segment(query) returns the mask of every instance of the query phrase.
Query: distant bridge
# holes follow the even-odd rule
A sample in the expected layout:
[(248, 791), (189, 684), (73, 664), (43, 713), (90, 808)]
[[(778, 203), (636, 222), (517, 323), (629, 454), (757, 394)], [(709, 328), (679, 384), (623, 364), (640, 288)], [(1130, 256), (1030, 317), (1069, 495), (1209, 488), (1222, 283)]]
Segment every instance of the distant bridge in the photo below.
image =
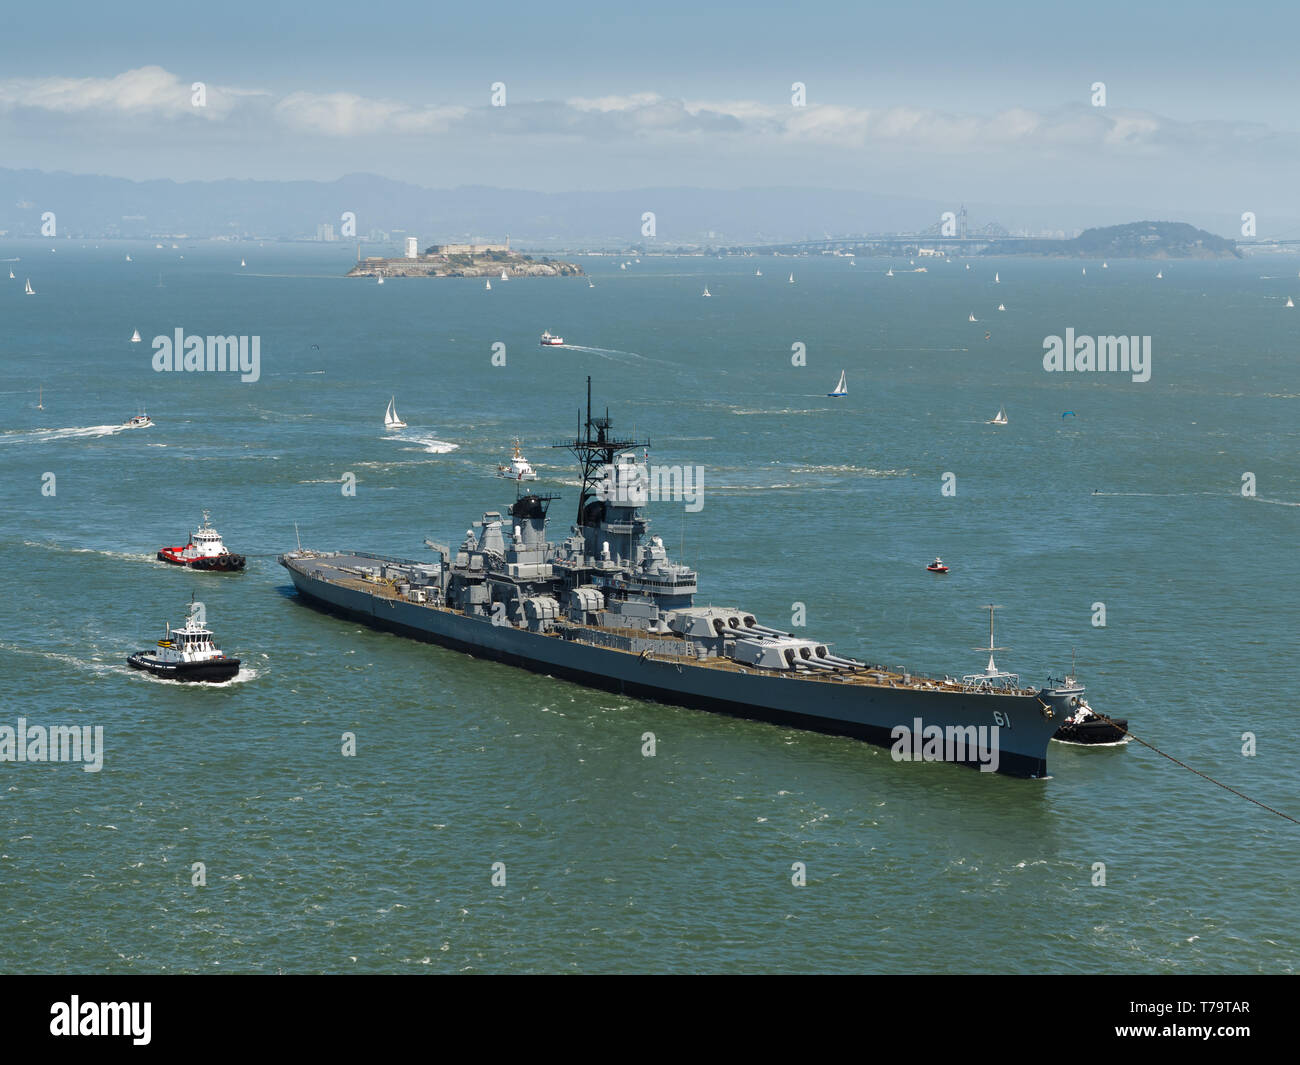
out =
[(1012, 245), (1053, 238), (1019, 237), (1002, 234), (998, 235), (971, 234), (965, 237), (946, 237), (927, 233), (896, 234), (877, 236), (840, 237), (813, 240), (784, 242), (762, 245), (737, 245), (737, 250), (760, 252), (782, 249), (792, 249), (802, 251), (827, 251), (846, 248), (867, 247), (922, 246), (957, 250), (994, 244)]

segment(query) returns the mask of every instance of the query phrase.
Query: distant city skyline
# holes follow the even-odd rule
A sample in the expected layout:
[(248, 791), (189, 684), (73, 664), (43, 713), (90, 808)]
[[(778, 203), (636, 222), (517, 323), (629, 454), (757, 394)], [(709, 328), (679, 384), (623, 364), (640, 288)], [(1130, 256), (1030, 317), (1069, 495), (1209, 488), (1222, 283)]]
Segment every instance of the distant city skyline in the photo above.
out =
[(726, 11), (674, 2), (656, 4), (651, 15), (587, 4), (557, 8), (504, 1), (485, 8), (446, 9), (407, 2), (362, 6), (327, 1), (290, 17), (242, 1), (184, 12), (152, 0), (118, 10), (56, 2), (7, 11), (10, 26), (1, 42), (0, 125), (5, 167), (147, 179), (331, 180), (362, 171), (434, 189), (478, 185), (547, 192), (667, 186), (721, 189), (783, 186), (851, 190), (943, 201), (1126, 208), (1130, 204), (1165, 206), (1167, 217), (1234, 217), (1254, 211), (1261, 234), (1293, 235), (1300, 223), (1291, 180), (1300, 162), (1293, 45), (1300, 23), (1296, 8), (1193, 3), (1145, 8), (1105, 1), (1066, 11), (1016, 3), (872, 9), (846, 3), (796, 7), (761, 2)]

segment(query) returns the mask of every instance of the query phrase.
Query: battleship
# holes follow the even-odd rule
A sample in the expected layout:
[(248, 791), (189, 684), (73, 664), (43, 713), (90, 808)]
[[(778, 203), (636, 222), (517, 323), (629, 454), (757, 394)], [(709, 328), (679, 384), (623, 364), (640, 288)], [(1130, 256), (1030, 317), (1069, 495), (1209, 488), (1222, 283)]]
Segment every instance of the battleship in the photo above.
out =
[(506, 513), (486, 511), (456, 550), (426, 539), (438, 560), (424, 562), (353, 551), (322, 552), (301, 548), (279, 556), (304, 604), (372, 627), (622, 695), (855, 738), (892, 749), (896, 760), (944, 760), (1023, 778), (1046, 777), (1048, 741), (1084, 698), (1084, 688), (1074, 681), (1040, 689), (1022, 685), (1017, 675), (996, 668), (991, 609), (987, 669), (962, 676), (926, 677), (838, 655), (824, 642), (762, 624), (746, 609), (695, 605), (698, 573), (669, 557), (661, 537), (651, 534), (644, 507), (648, 444), (618, 436), (609, 417), (592, 417), (589, 378), (586, 416), (575, 438), (552, 446), (573, 452), (581, 475), (576, 518), (563, 541), (547, 537), (549, 505), (558, 498), (519, 488)]

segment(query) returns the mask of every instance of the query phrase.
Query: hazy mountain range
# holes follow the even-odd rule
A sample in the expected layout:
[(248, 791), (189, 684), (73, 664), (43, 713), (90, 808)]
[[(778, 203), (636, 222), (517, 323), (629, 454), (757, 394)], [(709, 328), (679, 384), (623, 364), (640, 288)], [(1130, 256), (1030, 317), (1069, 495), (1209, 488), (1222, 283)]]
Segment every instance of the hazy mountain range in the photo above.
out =
[[(548, 193), (498, 187), (468, 186), (438, 190), (358, 172), (331, 182), (224, 180), (206, 182), (144, 181), (60, 172), (0, 169), (0, 230), (12, 237), (41, 236), (43, 213), (54, 212), (58, 236), (89, 238), (176, 236), (312, 240), (324, 223), (342, 240), (343, 212), (355, 213), (357, 237), (417, 235), (422, 244), (470, 239), (499, 240), (507, 236), (517, 245), (566, 247), (641, 243), (663, 245), (764, 243), (866, 233), (921, 231), (961, 205), (879, 192), (809, 187), (721, 189), (678, 187)], [(1027, 235), (1072, 237), (1086, 227), (1171, 215), (1168, 206), (1098, 207), (968, 203), (971, 233), (990, 223)], [(1180, 219), (1230, 237), (1238, 236), (1236, 217), (1179, 215)], [(643, 235), (644, 213), (654, 212), (654, 237)]]

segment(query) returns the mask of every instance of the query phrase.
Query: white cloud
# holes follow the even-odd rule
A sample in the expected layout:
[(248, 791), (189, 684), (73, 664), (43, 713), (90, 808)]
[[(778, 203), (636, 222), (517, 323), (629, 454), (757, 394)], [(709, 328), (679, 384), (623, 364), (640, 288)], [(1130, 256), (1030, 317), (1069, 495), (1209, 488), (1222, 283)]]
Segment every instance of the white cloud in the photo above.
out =
[(282, 94), (207, 84), (207, 107), (192, 106), (191, 79), (153, 65), (107, 77), (12, 79), (0, 83), (0, 113), (27, 117), (60, 116), (63, 134), (79, 120), (89, 132), (100, 132), (112, 117), (130, 124), (132, 133), (142, 139), (170, 137), (176, 121), (195, 116), (228, 127), (233, 136), (278, 140), (287, 132), (302, 138), (350, 139), (366, 137), (440, 135), (476, 142), (502, 138), (563, 138), (601, 148), (621, 141), (669, 148), (682, 139), (706, 138), (756, 155), (789, 147), (819, 147), (825, 154), (885, 150), (933, 155), (975, 155), (1018, 149), (1026, 153), (1097, 152), (1165, 157), (1176, 162), (1239, 151), (1244, 146), (1267, 147), (1287, 158), (1297, 154), (1296, 138), (1255, 124), (1239, 122), (1176, 122), (1142, 111), (1072, 105), (1046, 112), (1015, 106), (994, 114), (956, 113), (918, 106), (860, 107), (850, 102), (812, 104), (806, 107), (741, 100), (692, 100), (645, 92), (544, 101), (514, 101), (506, 108), (422, 105), (343, 92), (325, 93), (298, 91)]
[(104, 113), (135, 117), (151, 115), (166, 118), (196, 115), (213, 120), (226, 118), (242, 102), (265, 96), (261, 93), (206, 85), (206, 106), (196, 108), (192, 101), (194, 79), (183, 79), (159, 66), (147, 66), (127, 71), (110, 78), (79, 78), (57, 77), (33, 79), (12, 79), (0, 83), (0, 109), (41, 111), (63, 115)]
[(371, 99), (348, 93), (319, 94), (304, 92), (294, 92), (280, 100), (274, 107), (275, 118), (284, 124), (302, 131), (336, 137), (370, 136), (389, 133), (404, 134), (423, 134), (444, 132), (468, 114), (468, 109), (461, 107), (434, 107), (418, 108), (392, 101)]

